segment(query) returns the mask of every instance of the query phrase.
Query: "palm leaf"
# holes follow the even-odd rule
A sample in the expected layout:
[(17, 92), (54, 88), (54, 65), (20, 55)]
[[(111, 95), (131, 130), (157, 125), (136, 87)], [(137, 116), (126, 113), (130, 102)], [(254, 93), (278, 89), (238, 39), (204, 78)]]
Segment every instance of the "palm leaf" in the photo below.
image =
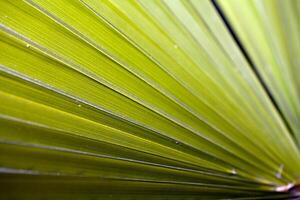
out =
[(195, 199), (224, 198), (279, 199), (295, 196), (300, 177), (299, 126), (300, 101), (299, 62), (297, 55), (300, 49), (299, 2), (290, 0), (284, 1), (216, 1), (146, 0), (135, 1), (127, 0), (98, 1), (92, 0), (24, 0), (7, 1), (3, 0), (0, 4), (0, 140), (1, 197), (5, 199), (15, 198), (20, 199), (140, 199)]

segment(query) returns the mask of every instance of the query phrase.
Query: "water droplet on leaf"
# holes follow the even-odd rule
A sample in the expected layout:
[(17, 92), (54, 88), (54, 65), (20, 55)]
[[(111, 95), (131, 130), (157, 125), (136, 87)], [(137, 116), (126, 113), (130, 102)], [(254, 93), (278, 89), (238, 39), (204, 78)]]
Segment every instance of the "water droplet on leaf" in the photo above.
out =
[(233, 168), (231, 171), (231, 173), (235, 175), (236, 173), (237, 175), (237, 171)]

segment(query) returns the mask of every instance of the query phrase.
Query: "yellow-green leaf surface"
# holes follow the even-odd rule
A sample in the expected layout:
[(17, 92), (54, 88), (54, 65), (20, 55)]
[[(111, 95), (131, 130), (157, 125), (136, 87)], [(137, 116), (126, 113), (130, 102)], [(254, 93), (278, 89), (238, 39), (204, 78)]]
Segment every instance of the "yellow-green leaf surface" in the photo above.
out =
[[(263, 1), (236, 1), (220, 1), (240, 38), (245, 45), (250, 55), (278, 104), (282, 113), (299, 145), (300, 145), (300, 125), (299, 121), (300, 117), (300, 60), (299, 54), (300, 46), (300, 5), (299, 1), (282, 1), (278, 0), (274, 1), (269, 0)], [(240, 16), (238, 20), (236, 16)], [(259, 45), (254, 44), (259, 43)]]
[(243, 1), (233, 0), (225, 1), (191, 0), (97, 0), (0, 0), (0, 198), (7, 199), (210, 199), (248, 197), (252, 199), (268, 198), (277, 199), (286, 198), (297, 193), (296, 188), (300, 181), (299, 123), (300, 103), (300, 83), (298, 79), (300, 64), (297, 54), (300, 50), (299, 2), (291, 0), (283, 1)]

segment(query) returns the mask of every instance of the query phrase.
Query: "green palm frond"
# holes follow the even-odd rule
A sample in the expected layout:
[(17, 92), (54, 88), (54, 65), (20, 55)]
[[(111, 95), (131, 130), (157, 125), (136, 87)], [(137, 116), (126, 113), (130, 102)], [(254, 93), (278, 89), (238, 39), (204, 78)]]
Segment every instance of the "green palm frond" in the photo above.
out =
[(25, 0), (0, 0), (0, 199), (220, 199), (228, 198), (265, 199), (285, 199), (297, 195), (297, 189), (300, 179), (300, 56), (300, 2), (291, 0), (229, 0), (223, 1), (191, 0)]

